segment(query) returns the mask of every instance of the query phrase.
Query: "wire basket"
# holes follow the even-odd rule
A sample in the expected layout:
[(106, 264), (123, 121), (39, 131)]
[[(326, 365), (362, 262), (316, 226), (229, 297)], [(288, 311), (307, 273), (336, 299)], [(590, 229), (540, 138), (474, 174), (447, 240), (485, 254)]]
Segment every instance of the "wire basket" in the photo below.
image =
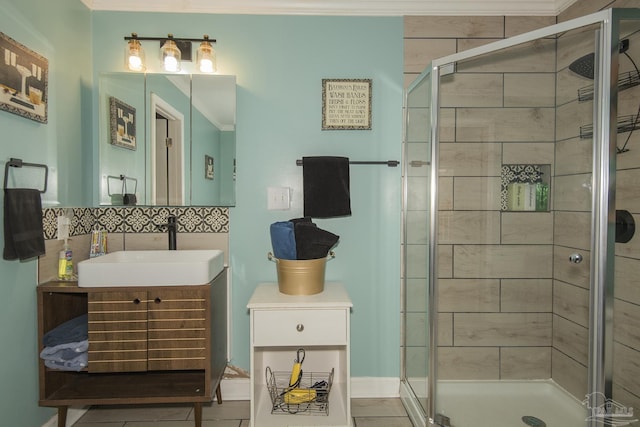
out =
[(268, 366), (265, 371), (267, 388), (271, 399), (272, 405), (271, 414), (323, 415), (329, 416), (329, 395), (333, 380), (334, 368), (329, 372), (303, 372), (299, 383), (294, 387), (289, 386), (291, 372), (272, 371)]

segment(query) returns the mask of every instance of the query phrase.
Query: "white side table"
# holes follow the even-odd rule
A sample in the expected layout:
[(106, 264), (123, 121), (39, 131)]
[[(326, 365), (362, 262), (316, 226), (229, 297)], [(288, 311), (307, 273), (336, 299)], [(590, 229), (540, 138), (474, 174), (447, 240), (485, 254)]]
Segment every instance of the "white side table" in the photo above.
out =
[[(321, 426), (352, 427), (350, 395), (350, 310), (353, 304), (341, 283), (326, 283), (323, 293), (306, 296), (295, 296), (279, 293), (277, 283), (265, 283), (258, 285), (247, 306), (250, 311), (251, 410), (250, 427)], [(328, 372), (334, 370), (332, 386), (329, 395), (328, 415), (321, 413), (312, 415), (302, 411), (297, 414), (278, 412), (272, 414), (272, 402), (267, 389), (266, 374), (267, 366), (274, 372), (291, 372), (298, 348), (305, 349), (305, 359), (302, 366), (303, 372)]]

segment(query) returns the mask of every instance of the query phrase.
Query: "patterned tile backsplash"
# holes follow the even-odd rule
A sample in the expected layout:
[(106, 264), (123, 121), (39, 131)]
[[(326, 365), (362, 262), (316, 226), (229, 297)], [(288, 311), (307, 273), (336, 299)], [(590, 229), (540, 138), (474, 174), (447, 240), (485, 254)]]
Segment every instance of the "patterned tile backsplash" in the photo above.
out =
[[(96, 228), (112, 232), (141, 233), (163, 233), (164, 231), (158, 229), (157, 225), (165, 223), (168, 215), (173, 213), (178, 219), (178, 233), (227, 233), (229, 229), (229, 209), (222, 207), (101, 207), (97, 208), (73, 208), (73, 216), (71, 225), (70, 236), (88, 234)], [(57, 217), (64, 214), (65, 208), (44, 208), (43, 213), (43, 226), (45, 239), (55, 239), (57, 235)]]

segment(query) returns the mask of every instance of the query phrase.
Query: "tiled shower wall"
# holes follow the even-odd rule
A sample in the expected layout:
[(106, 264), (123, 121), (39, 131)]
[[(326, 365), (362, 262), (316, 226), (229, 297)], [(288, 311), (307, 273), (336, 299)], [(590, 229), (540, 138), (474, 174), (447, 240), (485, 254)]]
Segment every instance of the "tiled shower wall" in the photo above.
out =
[(439, 379), (525, 379), (550, 378), (552, 334), (552, 262), (553, 212), (501, 212), (502, 165), (514, 164), (553, 165), (555, 117), (554, 98), (555, 44), (554, 40), (539, 40), (520, 47), (457, 63), (457, 73), (442, 78), (441, 113), (450, 119), (442, 122), (438, 173), (442, 188), (439, 194), (447, 203), (439, 206), (439, 253), (446, 254), (439, 266), (439, 315), (450, 329), (448, 340), (438, 340)]
[[(504, 57), (498, 73), (491, 73), (496, 57), (489, 63), (476, 62), (472, 75), (457, 75), (445, 84), (441, 160), (439, 189), (441, 217), (439, 260), (442, 292), (439, 297), (439, 378), (552, 378), (580, 399), (586, 394), (589, 248), (589, 207), (580, 196), (586, 172), (591, 169), (590, 141), (577, 138), (577, 129), (589, 114), (590, 104), (577, 105), (575, 90), (586, 81), (567, 82), (563, 71), (572, 60), (589, 51), (592, 34), (577, 41), (567, 38), (558, 42), (558, 142), (554, 145), (555, 113), (547, 114), (555, 107), (553, 65), (543, 42), (534, 48), (543, 58), (536, 57), (534, 73), (517, 74), (517, 61)], [(497, 39), (555, 23), (554, 17), (406, 17), (405, 22), (405, 78), (407, 86), (431, 60)], [(616, 244), (616, 278), (614, 368), (614, 399), (628, 406), (640, 407), (640, 281), (640, 245), (637, 238), (626, 244)], [(416, 301), (425, 301), (426, 269), (416, 267), (426, 256), (427, 235), (421, 210), (427, 210), (427, 182), (424, 174), (408, 171), (411, 181), (407, 215), (409, 268), (403, 273), (408, 277), (407, 358), (418, 358), (426, 352), (425, 338), (416, 332), (426, 329), (426, 308)], [(495, 168), (502, 163), (537, 163), (554, 165), (557, 177), (555, 201), (564, 200), (550, 213), (511, 213), (498, 211), (496, 194), (499, 175)], [(617, 209), (627, 209), (640, 218), (640, 148), (640, 136), (637, 131), (629, 140), (630, 151), (618, 156)], [(558, 17), (559, 22), (607, 7), (633, 7), (629, 2), (579, 2)], [(619, 115), (636, 113), (640, 88), (621, 93)], [(579, 266), (568, 264), (568, 255), (579, 250), (586, 258)], [(630, 55), (638, 62), (640, 43), (631, 43)], [(501, 106), (522, 110), (516, 115), (502, 115)], [(629, 71), (631, 63), (621, 56), (621, 71)], [(619, 136), (619, 147), (625, 143), (628, 133)], [(457, 105), (457, 97), (465, 98), (464, 105)], [(526, 127), (537, 122), (536, 129)], [(501, 266), (501, 272), (489, 266)], [(533, 142), (526, 139), (535, 133)]]
[[(552, 218), (550, 213), (500, 213), (500, 173), (502, 164), (534, 163), (551, 164), (553, 159), (554, 79), (545, 73), (553, 71), (555, 66), (552, 46), (535, 46), (541, 53), (535, 70), (515, 57), (500, 56), (487, 63), (482, 60), (460, 66), (457, 73), (443, 79), (439, 195), (440, 225), (438, 250), (440, 283), (438, 326), (439, 357), (438, 378), (445, 379), (550, 378), (551, 338), (551, 268)], [(407, 86), (433, 59), (555, 23), (553, 17), (405, 17), (405, 73)], [(426, 330), (426, 307), (419, 307), (415, 301), (425, 301), (424, 292), (427, 270), (416, 266), (426, 258), (427, 237), (424, 211), (428, 208), (428, 183), (425, 175), (410, 168), (411, 190), (407, 201), (408, 263), (406, 274), (408, 279), (407, 358), (419, 359), (426, 350), (426, 343), (414, 332)], [(409, 150), (426, 156), (427, 144), (411, 144)], [(528, 145), (530, 135), (539, 134), (541, 128), (544, 134)]]

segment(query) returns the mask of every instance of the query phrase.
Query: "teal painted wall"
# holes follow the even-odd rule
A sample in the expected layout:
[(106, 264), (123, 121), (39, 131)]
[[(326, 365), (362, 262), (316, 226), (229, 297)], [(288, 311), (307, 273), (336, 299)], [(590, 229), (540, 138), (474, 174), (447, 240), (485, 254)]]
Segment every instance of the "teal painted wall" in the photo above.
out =
[[(230, 261), (232, 269), (232, 363), (245, 369), (249, 368), (249, 320), (246, 305), (257, 283), (276, 280), (275, 265), (266, 259), (270, 248), (269, 225), (273, 222), (302, 216), (302, 168), (296, 165), (296, 159), (312, 155), (336, 155), (358, 160), (400, 160), (402, 131), (403, 44), (403, 21), (401, 17), (317, 17), (94, 12), (92, 24), (94, 49), (94, 73), (123, 70), (124, 36), (136, 31), (140, 36), (161, 36), (170, 32), (179, 37), (200, 37), (205, 33), (217, 39), (219, 73), (237, 75), (238, 90), (237, 143), (237, 204), (231, 211), (230, 238)], [(401, 168), (356, 165), (351, 168), (352, 217), (317, 220), (318, 226), (341, 236), (336, 258), (327, 264), (326, 279), (344, 282), (353, 300), (352, 327), (352, 372), (353, 376), (400, 377), (400, 250)], [(371, 78), (373, 82), (372, 131), (321, 131), (321, 78)], [(266, 196), (267, 186), (285, 186), (293, 189), (292, 209), (288, 211), (267, 211)], [(148, 71), (157, 71), (155, 43), (145, 45)]]
[[(2, 31), (49, 59), (49, 124), (41, 124), (0, 111), (1, 140), (0, 163), (12, 157), (50, 165), (49, 189), (43, 199), (45, 206), (85, 206), (91, 204), (93, 176), (97, 168), (93, 153), (98, 102), (93, 96), (93, 82), (101, 71), (122, 71), (123, 36), (133, 31), (150, 36), (169, 33), (196, 38), (205, 33), (217, 38), (220, 73), (238, 75), (237, 186), (237, 206), (231, 209), (230, 258), (232, 269), (232, 363), (243, 368), (249, 368), (249, 321), (245, 305), (258, 282), (275, 281), (275, 266), (265, 258), (270, 246), (268, 227), (272, 222), (302, 216), (302, 171), (294, 161), (306, 155), (342, 155), (357, 160), (400, 159), (402, 124), (402, 18), (255, 16), (89, 12), (79, 0), (0, 0)], [(399, 377), (400, 295), (400, 169), (377, 166), (352, 166), (351, 183), (353, 216), (347, 218), (316, 220), (319, 226), (342, 236), (336, 258), (327, 264), (327, 279), (344, 282), (355, 303), (352, 318), (353, 376)], [(4, 348), (0, 370), (0, 414), (7, 425), (41, 426), (53, 411), (38, 407), (36, 320), (36, 261), (22, 262), (0, 261), (5, 294), (0, 305), (0, 339)], [(321, 78), (371, 78), (373, 82), (373, 129), (369, 131), (321, 131)], [(291, 211), (266, 211), (266, 186), (287, 186), (294, 190)], [(156, 55), (148, 50), (149, 62)]]
[[(42, 202), (50, 206), (56, 205), (79, 206), (86, 205), (90, 189), (82, 163), (92, 157), (90, 140), (91, 136), (89, 110), (81, 108), (91, 100), (92, 77), (91, 72), (90, 13), (79, 0), (0, 0), (0, 31), (43, 56), (49, 60), (48, 93), (49, 97), (48, 124), (42, 124), (0, 110), (0, 166), (4, 169), (5, 162), (13, 156), (29, 162), (46, 163), (49, 167), (49, 187)], [(38, 407), (38, 355), (36, 305), (37, 261), (33, 259), (24, 262), (0, 260), (2, 295), (0, 299), (0, 341), (2, 345), (0, 369), (0, 424), (8, 426), (40, 426), (54, 413), (52, 409)], [(4, 243), (4, 232), (0, 226), (0, 240)]]

